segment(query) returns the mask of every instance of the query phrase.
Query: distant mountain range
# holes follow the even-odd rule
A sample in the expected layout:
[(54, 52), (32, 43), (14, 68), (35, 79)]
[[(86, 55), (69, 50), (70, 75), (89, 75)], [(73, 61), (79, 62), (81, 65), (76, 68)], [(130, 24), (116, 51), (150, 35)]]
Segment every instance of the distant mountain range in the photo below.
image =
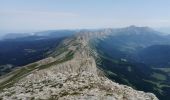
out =
[(67, 36), (72, 35), (76, 32), (78, 31), (75, 30), (52, 30), (48, 31), (43, 31), (39, 32), (27, 33), (8, 33), (0, 38), (2, 39), (0, 40), (12, 39), (25, 38), (32, 37), (36, 38), (39, 37), (50, 38), (63, 37)]
[[(16, 67), (25, 65), (42, 59), (46, 57), (50, 51), (54, 49), (62, 40), (74, 34), (76, 32), (74, 31), (63, 30), (61, 31), (53, 31), (37, 32), (36, 34), (26, 33), (28, 34), (22, 33), (24, 34), (17, 34), (13, 33), (5, 35), (1, 41), (0, 42), (0, 75), (2, 75), (11, 71), (12, 69), (10, 68), (14, 68)], [(9, 65), (10, 63), (11, 67), (6, 67), (6, 65)]]
[[(80, 94), (85, 95), (82, 97), (90, 98), (94, 97), (99, 99), (101, 96), (108, 99), (109, 94), (113, 98), (121, 98), (120, 100), (125, 100), (122, 98), (134, 99), (134, 100), (139, 99), (140, 95), (142, 100), (157, 100), (155, 96), (147, 94), (141, 94), (138, 92), (132, 92), (131, 89), (127, 89), (123, 95), (123, 92), (118, 93), (114, 87), (113, 83), (109, 83), (107, 92), (102, 90), (106, 90), (107, 84), (106, 86), (107, 81), (106, 77), (115, 82), (133, 87), (133, 89), (154, 93), (160, 100), (169, 100), (170, 86), (170, 49), (170, 35), (165, 35), (148, 27), (141, 27), (131, 26), (126, 28), (112, 29), (86, 30), (72, 31), (62, 30), (64, 31), (51, 31), (39, 32), (37, 34), (14, 38), (7, 38), (0, 42), (0, 54), (1, 54), (0, 58), (1, 70), (2, 73), (7, 75), (3, 75), (3, 81), (0, 81), (0, 87), (3, 91), (0, 95), (5, 98), (5, 93), (12, 92), (14, 93), (10, 96), (7, 97), (12, 98), (13, 95), (21, 99), (20, 93), (16, 91), (19, 88), (25, 88), (20, 90), (24, 95), (24, 97), (29, 97), (31, 93), (36, 94), (30, 96), (41, 98), (40, 94), (44, 94), (42, 97), (57, 99), (62, 98), (69, 98), (76, 99)], [(4, 65), (8, 65), (7, 69), (14, 69), (10, 65), (17, 66), (27, 65), (13, 71), (9, 70), (5, 73), (6, 70)], [(118, 84), (118, 91), (124, 91), (124, 86), (121, 90)], [(90, 81), (89, 75), (95, 78), (91, 79), (97, 81)], [(93, 91), (92, 96), (88, 96), (91, 90)], [(40, 88), (37, 84), (41, 84), (44, 88)], [(89, 81), (80, 80), (84, 77)], [(126, 91), (131, 91), (132, 96)], [(93, 92), (95, 88), (99, 92)], [(57, 83), (59, 79), (64, 80)], [(45, 80), (48, 76), (48, 82)], [(12, 76), (11, 80), (7, 79)], [(40, 83), (36, 83), (38, 79)], [(58, 84), (62, 84), (58, 88)], [(34, 90), (38, 89), (38, 93)], [(104, 80), (99, 78), (104, 77)], [(103, 83), (104, 85), (99, 84), (97, 83)], [(104, 89), (99, 89), (100, 86)], [(76, 93), (71, 93), (76, 90)], [(27, 88), (30, 90), (26, 92)], [(53, 77), (57, 77), (57, 80)], [(136, 97), (133, 95), (139, 95)], [(46, 90), (46, 95), (44, 87)]]

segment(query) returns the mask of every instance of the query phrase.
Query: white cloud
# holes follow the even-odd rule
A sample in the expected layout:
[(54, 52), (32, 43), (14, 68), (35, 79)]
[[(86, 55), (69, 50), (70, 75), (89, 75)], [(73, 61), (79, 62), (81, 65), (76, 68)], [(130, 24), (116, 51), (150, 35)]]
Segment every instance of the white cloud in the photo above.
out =
[(0, 25), (1, 29), (19, 29), (41, 29), (45, 28), (47, 29), (53, 27), (61, 27), (62, 25), (62, 23), (65, 23), (66, 25), (65, 21), (72, 20), (72, 19), (76, 19), (78, 16), (77, 14), (68, 12), (45, 12), (29, 11), (4, 11), (2, 12), (1, 10), (0, 15)]
[(61, 17), (72, 17), (79, 16), (77, 14), (69, 12), (53, 12), (39, 11), (0, 11), (0, 15), (5, 16), (11, 15), (18, 16), (22, 15), (23, 16), (45, 16), (52, 17), (50, 16)]

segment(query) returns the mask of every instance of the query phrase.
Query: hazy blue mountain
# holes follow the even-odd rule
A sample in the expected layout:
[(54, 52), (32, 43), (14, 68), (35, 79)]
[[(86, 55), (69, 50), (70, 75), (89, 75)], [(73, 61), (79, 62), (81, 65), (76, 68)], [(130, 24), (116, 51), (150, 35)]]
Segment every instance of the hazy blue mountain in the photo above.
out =
[(129, 58), (127, 59), (133, 58), (133, 54), (134, 56), (138, 51), (153, 45), (169, 45), (170, 43), (170, 36), (165, 36), (158, 32), (151, 29), (147, 27), (138, 27), (133, 26), (129, 27), (120, 29), (113, 30), (107, 38), (103, 39), (101, 39), (97, 40), (97, 47), (105, 51), (106, 51), (107, 54), (115, 58), (122, 58), (120, 57)]
[(46, 31), (38, 32), (34, 33), (35, 36), (40, 36), (53, 37), (59, 37), (57, 38), (62, 37), (69, 36), (74, 34), (78, 31), (74, 30), (54, 30), (50, 31)]
[(30, 39), (33, 38), (39, 38), (37, 37), (42, 38), (59, 38), (68, 36), (72, 35), (78, 31), (75, 30), (51, 30), (47, 31), (36, 32), (28, 33), (8, 33), (3, 36), (2, 37), (3, 41), (5, 39), (14, 39), (23, 38), (21, 39), (26, 38), (30, 37)]
[(91, 40), (91, 45), (95, 48), (98, 53), (100, 57), (98, 66), (104, 70), (106, 75), (111, 79), (119, 83), (125, 84), (133, 87), (137, 89), (149, 92), (153, 92), (154, 93), (162, 100), (169, 100), (170, 82), (170, 73), (169, 75), (170, 69), (169, 63), (170, 61), (170, 37), (165, 35), (162, 35), (161, 33), (147, 27), (140, 27), (130, 26), (130, 27), (118, 29), (112, 29), (110, 33), (105, 37), (100, 37), (96, 39)]
[(4, 39), (2, 40), (7, 39), (12, 39), (21, 38), (33, 35), (29, 33), (8, 33), (4, 35), (4, 37), (3, 35), (1, 39)]

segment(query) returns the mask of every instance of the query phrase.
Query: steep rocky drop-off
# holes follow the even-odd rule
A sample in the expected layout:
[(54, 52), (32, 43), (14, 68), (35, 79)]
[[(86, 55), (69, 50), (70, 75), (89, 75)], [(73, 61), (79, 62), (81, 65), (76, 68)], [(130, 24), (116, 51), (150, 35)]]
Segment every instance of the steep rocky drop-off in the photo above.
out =
[[(55, 51), (51, 53), (51, 55), (47, 58), (42, 60), (23, 67), (12, 72), (5, 76), (0, 79), (0, 90), (1, 88), (0, 98), (3, 100), (41, 100), (81, 100), (158, 100), (154, 94), (135, 90), (130, 87), (113, 82), (104, 76), (104, 73), (98, 68), (96, 64), (97, 54), (89, 45), (89, 39), (99, 36), (91, 32), (87, 32), (85, 33), (80, 33), (73, 37), (67, 39), (62, 42), (60, 46), (57, 47)], [(100, 36), (104, 36), (101, 32)]]

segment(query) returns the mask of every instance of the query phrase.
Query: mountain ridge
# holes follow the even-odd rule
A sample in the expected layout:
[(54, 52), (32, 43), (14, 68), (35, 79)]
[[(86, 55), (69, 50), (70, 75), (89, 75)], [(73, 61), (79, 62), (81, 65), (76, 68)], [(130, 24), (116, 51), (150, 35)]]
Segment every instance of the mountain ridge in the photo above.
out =
[[(70, 100), (74, 99), (77, 100), (81, 99), (82, 100), (92, 99), (94, 100), (98, 99), (119, 100), (131, 99), (150, 100), (157, 100), (156, 96), (150, 93), (145, 93), (141, 91), (137, 91), (127, 86), (118, 84), (109, 80), (109, 79), (105, 77), (104, 73), (100, 70), (96, 64), (97, 58), (97, 52), (92, 49), (89, 45), (90, 39), (96, 37), (102, 37), (106, 35), (101, 32), (100, 35), (93, 32), (87, 32), (83, 33), (81, 32), (70, 38), (65, 40), (57, 47), (57, 51), (54, 50), (49, 57), (45, 59), (26, 66), (24, 70), (22, 70), (13, 74), (9, 78), (12, 77), (12, 79), (16, 77), (16, 80), (12, 80), (7, 79), (2, 82), (0, 82), (1, 88), (8, 87), (2, 90), (0, 97), (3, 99), (26, 99), (24, 98), (31, 99), (56, 99), (63, 100), (65, 99)], [(26, 70), (26, 74), (22, 72)], [(19, 74), (21, 76), (15, 76)], [(12, 85), (11, 82), (15, 82)]]

